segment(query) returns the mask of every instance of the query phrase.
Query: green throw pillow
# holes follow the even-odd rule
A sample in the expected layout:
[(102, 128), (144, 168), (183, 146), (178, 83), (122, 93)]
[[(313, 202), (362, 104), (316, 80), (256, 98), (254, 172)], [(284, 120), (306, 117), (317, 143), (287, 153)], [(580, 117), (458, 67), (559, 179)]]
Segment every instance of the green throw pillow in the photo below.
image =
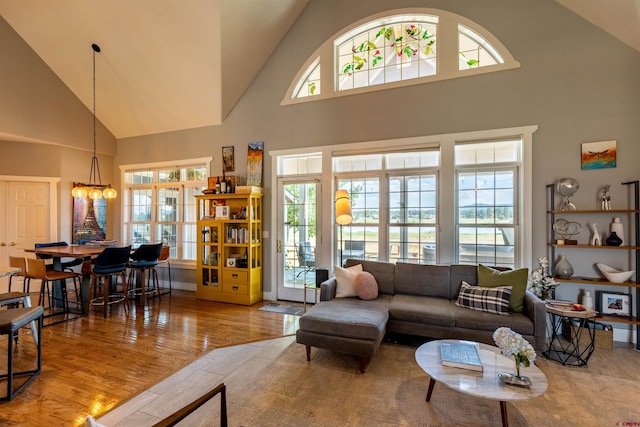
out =
[(524, 307), (524, 298), (526, 290), (528, 277), (528, 268), (523, 268), (515, 270), (503, 271), (499, 271), (489, 267), (479, 264), (477, 273), (478, 277), (478, 286), (485, 287), (511, 286), (512, 290), (509, 302), (509, 310), (513, 312), (522, 312)]

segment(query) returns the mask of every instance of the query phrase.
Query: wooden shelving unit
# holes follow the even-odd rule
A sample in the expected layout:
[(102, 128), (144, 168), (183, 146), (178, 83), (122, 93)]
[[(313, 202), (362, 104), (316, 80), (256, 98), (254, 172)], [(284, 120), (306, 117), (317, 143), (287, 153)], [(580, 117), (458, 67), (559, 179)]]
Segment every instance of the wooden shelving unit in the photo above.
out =
[[(561, 283), (584, 285), (631, 288), (635, 289), (635, 295), (632, 299), (632, 304), (635, 304), (634, 316), (626, 317), (622, 316), (600, 315), (596, 319), (608, 322), (632, 325), (636, 327), (636, 349), (640, 351), (640, 271), (636, 271), (640, 265), (640, 246), (636, 246), (640, 243), (640, 201), (639, 180), (621, 183), (626, 186), (634, 185), (634, 209), (596, 210), (584, 210), (566, 211), (554, 209), (555, 205), (555, 184), (547, 185), (549, 209), (547, 211), (547, 216), (549, 220), (549, 236), (547, 245), (550, 253), (551, 271), (555, 271), (556, 249), (579, 250), (613, 250), (633, 252), (635, 257), (636, 281), (620, 283), (607, 281), (600, 278), (587, 278), (578, 276), (567, 279), (555, 279)], [(625, 215), (633, 218), (634, 226), (633, 245), (617, 246), (595, 246), (582, 244), (574, 245), (555, 244), (555, 237), (553, 227), (558, 214), (565, 215), (609, 215), (614, 214)]]

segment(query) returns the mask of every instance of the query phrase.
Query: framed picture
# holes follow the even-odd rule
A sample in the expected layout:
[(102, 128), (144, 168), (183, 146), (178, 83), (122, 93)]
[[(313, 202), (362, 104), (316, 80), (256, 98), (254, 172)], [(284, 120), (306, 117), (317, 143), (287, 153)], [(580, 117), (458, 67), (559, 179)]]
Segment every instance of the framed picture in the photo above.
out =
[(631, 294), (604, 291), (600, 291), (598, 297), (598, 305), (597, 310), (603, 315), (631, 316)]
[(72, 244), (83, 244), (93, 240), (106, 240), (107, 212), (107, 203), (105, 198), (93, 200), (88, 197), (82, 198), (73, 198)]
[(248, 146), (247, 169), (247, 186), (253, 186), (262, 187), (262, 170), (264, 146), (264, 142), (256, 142), (254, 143), (249, 143)]
[(223, 206), (219, 205), (215, 207), (215, 219), (229, 219), (230, 213), (230, 207), (228, 206)]
[(236, 258), (227, 258), (226, 261), (226, 267), (235, 267), (236, 265)]
[(583, 143), (581, 146), (581, 169), (586, 170), (609, 168), (615, 168), (617, 155), (616, 148), (616, 140), (607, 141)]
[(228, 146), (226, 147), (222, 147), (223, 166), (223, 170), (225, 173), (234, 171), (234, 146)]

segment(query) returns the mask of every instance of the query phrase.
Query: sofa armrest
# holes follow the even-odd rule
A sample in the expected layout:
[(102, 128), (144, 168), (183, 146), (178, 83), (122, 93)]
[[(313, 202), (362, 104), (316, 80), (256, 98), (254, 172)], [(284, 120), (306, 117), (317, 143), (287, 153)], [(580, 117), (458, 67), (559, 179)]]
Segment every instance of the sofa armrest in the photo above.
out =
[(328, 301), (335, 298), (337, 286), (337, 281), (335, 277), (332, 277), (327, 280), (321, 283), (320, 301)]
[(524, 301), (525, 308), (524, 312), (531, 320), (533, 322), (534, 328), (535, 343), (532, 343), (536, 350), (541, 351), (546, 348), (546, 323), (547, 319), (546, 312), (546, 305), (544, 301), (531, 292), (527, 290), (525, 294)]

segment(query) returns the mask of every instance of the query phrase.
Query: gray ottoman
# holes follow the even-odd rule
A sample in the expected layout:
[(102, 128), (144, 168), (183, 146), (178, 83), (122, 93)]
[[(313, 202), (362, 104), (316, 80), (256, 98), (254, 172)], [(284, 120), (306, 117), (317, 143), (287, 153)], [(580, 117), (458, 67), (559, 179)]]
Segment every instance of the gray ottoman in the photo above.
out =
[(358, 356), (360, 360), (360, 369), (361, 373), (365, 372), (368, 360), (374, 355), (385, 334), (388, 317), (388, 309), (386, 305), (373, 302), (369, 304), (365, 301), (349, 298), (333, 299), (330, 304), (321, 302), (310, 309), (299, 319), (300, 327), (296, 333), (296, 342), (306, 345), (307, 360), (310, 361), (310, 347), (313, 346), (352, 355)]

